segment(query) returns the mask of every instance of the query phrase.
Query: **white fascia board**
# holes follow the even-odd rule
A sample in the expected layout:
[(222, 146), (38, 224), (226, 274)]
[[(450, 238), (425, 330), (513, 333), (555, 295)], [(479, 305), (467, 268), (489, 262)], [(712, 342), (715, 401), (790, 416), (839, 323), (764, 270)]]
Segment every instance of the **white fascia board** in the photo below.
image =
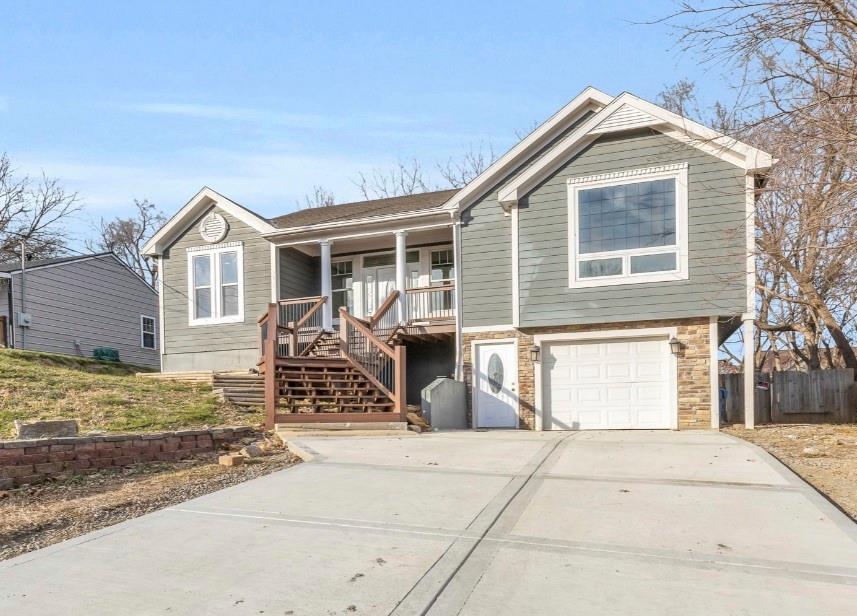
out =
[(499, 201), (505, 209), (513, 205), (543, 179), (573, 157), (597, 138), (606, 133), (602, 130), (594, 130), (609, 116), (626, 104), (652, 116), (656, 120), (646, 125), (661, 127), (667, 125), (667, 129), (658, 128), (665, 134), (749, 171), (765, 171), (774, 163), (771, 155), (651, 103), (626, 92), (616, 98), (556, 145), (537, 162), (499, 192)]
[(9, 279), (12, 277), (11, 274), (12, 273), (0, 272), (0, 279)]
[(263, 235), (277, 230), (266, 220), (232, 201), (208, 187), (204, 187), (177, 212), (145, 245), (142, 250), (143, 254), (147, 256), (155, 256), (160, 255), (165, 247), (174, 236), (186, 229), (190, 222), (211, 206), (216, 206), (257, 231)]
[(472, 200), (478, 197), (490, 184), (509, 172), (515, 163), (524, 156), (531, 155), (533, 150), (548, 141), (561, 130), (589, 111), (597, 111), (610, 103), (614, 98), (590, 86), (584, 90), (561, 109), (539, 126), (453, 196), (443, 207), (450, 210), (459, 211), (470, 204)]
[(430, 209), (387, 215), (383, 215), (342, 221), (338, 221), (293, 227), (276, 228), (272, 231), (263, 233), (263, 237), (269, 238), (320, 231), (323, 231), (381, 223), (422, 218), (441, 215), (449, 217), (449, 212), (443, 208), (434, 207)]

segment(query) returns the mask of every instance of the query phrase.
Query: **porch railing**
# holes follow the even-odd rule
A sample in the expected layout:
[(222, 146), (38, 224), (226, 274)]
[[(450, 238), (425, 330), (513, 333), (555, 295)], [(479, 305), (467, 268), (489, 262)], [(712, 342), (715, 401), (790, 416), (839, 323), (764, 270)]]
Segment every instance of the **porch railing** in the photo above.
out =
[(406, 290), (408, 317), (410, 321), (448, 320), (455, 318), (455, 284), (431, 287), (414, 288)]
[(385, 342), (389, 343), (399, 328), (398, 301), (400, 294), (399, 290), (394, 290), (389, 295), (368, 320), (369, 329), (379, 338)]
[(352, 315), (351, 316), (344, 307), (340, 309), (340, 349), (343, 356), (394, 402), (394, 409), (403, 418), (406, 411), (406, 371), (405, 348), (401, 346), (391, 346), (384, 340), (377, 336), (367, 324)]
[(323, 334), (323, 313), (322, 309), (328, 297), (320, 296), (309, 297), (281, 300), (277, 303), (278, 315), (278, 323), (283, 333), (282, 340), (278, 340), (280, 356), (302, 356), (306, 354)]

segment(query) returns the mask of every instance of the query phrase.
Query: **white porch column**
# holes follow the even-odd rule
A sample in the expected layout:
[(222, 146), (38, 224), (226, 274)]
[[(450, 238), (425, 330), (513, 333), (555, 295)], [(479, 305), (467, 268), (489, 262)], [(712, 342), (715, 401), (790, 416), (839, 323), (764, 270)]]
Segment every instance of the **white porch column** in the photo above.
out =
[(331, 242), (328, 240), (323, 240), (319, 242), (320, 250), (321, 290), (321, 295), (327, 298), (322, 310), (322, 326), (327, 331), (332, 331), (333, 327), (332, 300), (331, 291), (332, 287), (331, 268)]
[(399, 320), (401, 324), (407, 322), (407, 299), (406, 295), (407, 283), (407, 267), (406, 246), (407, 232), (403, 230), (395, 231), (395, 241), (396, 251), (395, 255), (396, 273), (396, 288), (400, 294), (398, 299), (399, 313)]
[(745, 428), (754, 430), (755, 422), (754, 408), (755, 387), (754, 362), (754, 324), (753, 319), (745, 319), (743, 323), (744, 355), (744, 404)]

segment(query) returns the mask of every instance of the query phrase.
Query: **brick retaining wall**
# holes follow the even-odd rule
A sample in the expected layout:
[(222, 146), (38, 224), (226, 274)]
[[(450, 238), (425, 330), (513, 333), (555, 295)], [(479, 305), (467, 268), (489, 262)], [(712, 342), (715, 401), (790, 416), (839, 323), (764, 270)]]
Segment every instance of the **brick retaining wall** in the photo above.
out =
[(0, 489), (41, 482), (46, 479), (68, 477), (75, 474), (90, 474), (102, 469), (126, 467), (142, 462), (161, 461), (177, 461), (193, 454), (216, 451), (220, 446), (255, 434), (256, 430), (250, 427), (237, 427), (140, 434), (125, 434), (21, 440), (0, 441)]

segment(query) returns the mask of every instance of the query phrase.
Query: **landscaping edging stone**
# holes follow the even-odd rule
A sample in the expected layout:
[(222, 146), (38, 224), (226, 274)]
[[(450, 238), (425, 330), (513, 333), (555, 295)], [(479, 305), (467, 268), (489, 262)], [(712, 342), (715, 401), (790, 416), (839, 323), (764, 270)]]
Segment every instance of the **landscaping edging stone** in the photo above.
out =
[(212, 452), (234, 441), (254, 436), (257, 431), (250, 426), (232, 427), (137, 434), (117, 434), (0, 441), (0, 489), (7, 489), (27, 484), (39, 483), (47, 479), (91, 474), (103, 469), (125, 467), (144, 462), (161, 461), (177, 461), (194, 454)]

